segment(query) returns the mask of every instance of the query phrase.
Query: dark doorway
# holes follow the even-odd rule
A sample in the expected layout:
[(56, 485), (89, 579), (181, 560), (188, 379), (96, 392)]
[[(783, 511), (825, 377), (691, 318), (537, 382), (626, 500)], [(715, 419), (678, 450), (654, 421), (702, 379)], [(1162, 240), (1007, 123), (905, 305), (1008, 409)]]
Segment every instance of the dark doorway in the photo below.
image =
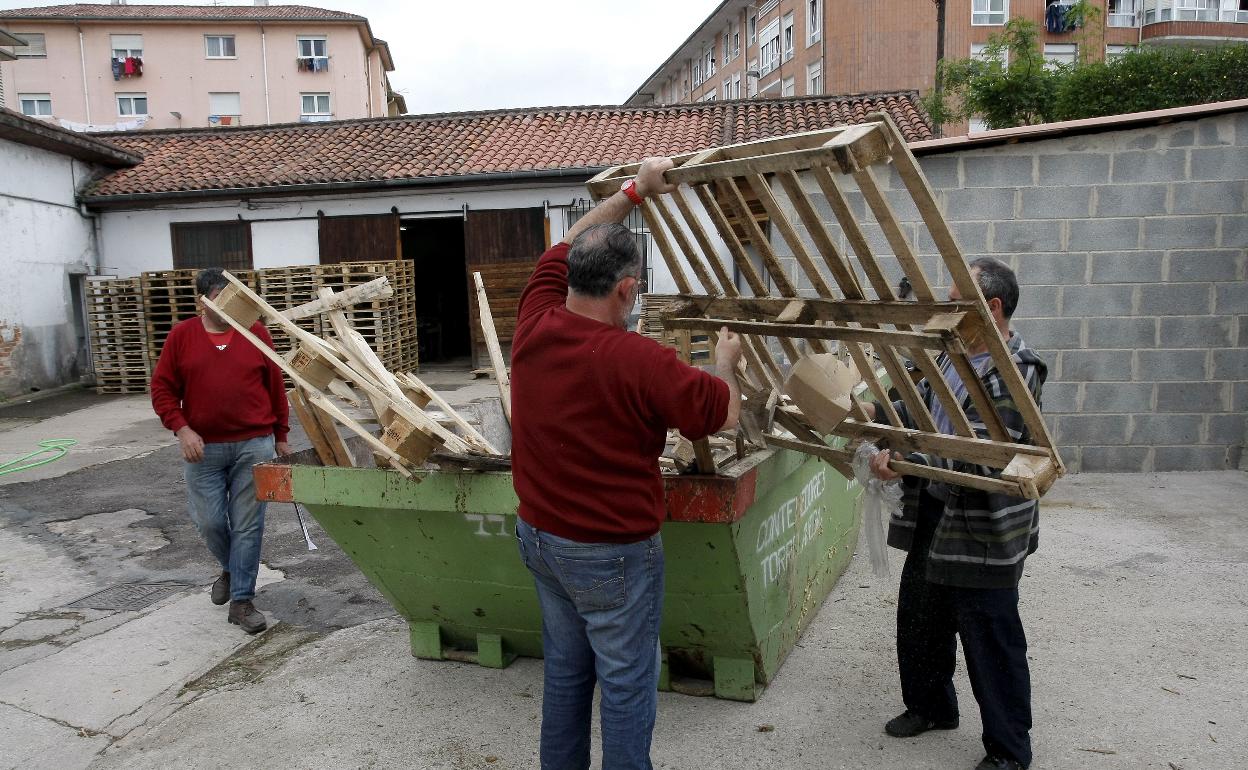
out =
[(400, 234), (402, 258), (414, 261), (416, 280), (416, 303), (420, 360), (422, 364), (468, 358), (472, 352), (469, 324), (469, 308), (468, 295), (464, 288), (465, 262), (464, 235), (464, 219), (460, 216), (448, 218), (403, 219)]
[(509, 353), (515, 326), (520, 297), (541, 254), (547, 247), (547, 223), (543, 207), (497, 210), (468, 210), (465, 226), (465, 246), (467, 273), (462, 279), (472, 298), (469, 307), (474, 362), (477, 367), (490, 366), (490, 361), (479, 319), (479, 307), (471, 272), (480, 272), (494, 319), (495, 330), (505, 359), (510, 359)]

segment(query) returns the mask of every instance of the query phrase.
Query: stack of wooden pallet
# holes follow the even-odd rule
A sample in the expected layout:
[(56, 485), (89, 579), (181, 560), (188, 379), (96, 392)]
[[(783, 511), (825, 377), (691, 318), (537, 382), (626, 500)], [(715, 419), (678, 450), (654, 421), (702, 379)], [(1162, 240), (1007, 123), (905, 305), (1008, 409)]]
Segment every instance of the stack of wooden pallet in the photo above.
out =
[[(723, 326), (744, 335), (747, 406), (767, 428), (763, 441), (819, 456), (846, 473), (852, 454), (844, 442), (870, 439), (903, 451), (939, 456), (950, 463), (946, 468), (894, 460), (895, 471), (958, 485), (1032, 498), (1040, 497), (1065, 470), (1038, 407), (1006, 345), (917, 161), (888, 115), (875, 114), (862, 124), (712, 149), (677, 157), (665, 177), (677, 190), (645, 200), (641, 212), (683, 298), (661, 313), (663, 329), (700, 331), (713, 335)], [(887, 422), (873, 422), (861, 391), (844, 393), (845, 417), (820, 431), (812, 417), (784, 400), (790, 369), (808, 354), (825, 354), (834, 348), (851, 362)], [(987, 351), (1032, 439), (1030, 445), (1013, 440), (993, 401), (1008, 394), (989, 394), (969, 359), (969, 351)], [(919, 255), (916, 235), (929, 238), (962, 302), (938, 302)], [(913, 361), (948, 416), (953, 432), (943, 433), (907, 372), (905, 360)], [(635, 164), (607, 169), (588, 183), (597, 198), (612, 194), (640, 168)], [(937, 362), (942, 352), (966, 387), (967, 401), (960, 401)], [(922, 221), (917, 230), (898, 221), (894, 205), (912, 206)], [(888, 396), (887, 381), (898, 390), (912, 421), (904, 423)], [(904, 275), (917, 301), (899, 302), (892, 287)], [(743, 297), (725, 256), (755, 297)], [(880, 231), (887, 245), (874, 244), (868, 233)], [(799, 296), (798, 270), (811, 291)], [(774, 239), (760, 226), (760, 217), (771, 223)], [(995, 469), (988, 474), (961, 470), (969, 467)], [(792, 254), (792, 265), (781, 262), (783, 253)], [(852, 196), (860, 196), (866, 206), (854, 206)], [(971, 406), (981, 429), (967, 415)]]
[[(309, 303), (317, 298), (317, 290), (321, 284), (318, 278), (319, 265), (302, 265), (273, 268), (267, 268), (257, 271), (256, 291), (277, 310), (284, 311)], [(271, 330), (275, 347), (281, 355), (288, 353), (295, 343), (281, 328)], [(318, 336), (322, 334), (321, 317), (318, 313), (298, 319), (297, 325), (309, 333)]]
[[(279, 366), (296, 386), (289, 393), (292, 406), (323, 464), (353, 466), (360, 464), (340, 436), (337, 426), (342, 425), (365, 441), (379, 465), (387, 465), (418, 482), (421, 478), (412, 472), (429, 462), (458, 467), (506, 467), (507, 461), (482, 434), (412, 373), (390, 371), (348, 318), (350, 309), (369, 306), (376, 298), (355, 287), (337, 293), (323, 286), (314, 302), (281, 313), (242, 282), (226, 272), (229, 283), (215, 300), (203, 299), (204, 304), (217, 312), (239, 333)], [(280, 356), (251, 335), (249, 328), (258, 319), (290, 336), (295, 345), (287, 356)], [(349, 405), (367, 403), (382, 429), (380, 437), (361, 425), (364, 421), (348, 414)], [(326, 337), (304, 331), (291, 319), (319, 315)], [(425, 411), (428, 405), (440, 410), (441, 419)]]
[[(151, 369), (154, 370), (166, 338), (177, 322), (197, 316), (195, 278), (199, 271), (194, 269), (143, 272), (140, 278), (143, 302), (143, 315), (146, 333), (147, 353)], [(254, 288), (256, 279), (255, 270), (240, 271), (235, 272), (236, 277)]]
[(661, 314), (671, 305), (681, 299), (678, 295), (651, 294), (641, 295), (641, 309), (638, 326), (639, 333), (677, 351), (685, 362), (694, 365), (700, 366), (714, 363), (714, 347), (709, 334), (682, 329), (668, 329), (664, 327)]
[(88, 280), (86, 296), (90, 346), (98, 393), (140, 393), (147, 389), (150, 376), (144, 320), (143, 296), (139, 278), (118, 279), (97, 277)]
[(387, 366), (397, 371), (415, 370), (418, 366), (416, 328), (414, 264), (410, 261), (398, 260), (385, 262), (347, 262), (316, 266), (317, 288), (328, 288), (336, 292), (366, 283), (384, 276), (394, 291), (394, 301), (377, 299), (354, 306), (347, 310), (347, 318)]

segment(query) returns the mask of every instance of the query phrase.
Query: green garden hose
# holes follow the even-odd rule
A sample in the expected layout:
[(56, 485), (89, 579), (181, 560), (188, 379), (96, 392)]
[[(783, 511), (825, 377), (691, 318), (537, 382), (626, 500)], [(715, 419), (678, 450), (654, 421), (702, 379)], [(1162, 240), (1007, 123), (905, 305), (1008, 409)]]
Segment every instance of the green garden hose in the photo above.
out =
[[(39, 442), (39, 449), (22, 457), (0, 464), (0, 475), (12, 473), (37, 467), (55, 461), (67, 454), (69, 448), (77, 444), (77, 440), (69, 439), (50, 439)], [(36, 461), (31, 461), (35, 458), (47, 453), (56, 453)]]

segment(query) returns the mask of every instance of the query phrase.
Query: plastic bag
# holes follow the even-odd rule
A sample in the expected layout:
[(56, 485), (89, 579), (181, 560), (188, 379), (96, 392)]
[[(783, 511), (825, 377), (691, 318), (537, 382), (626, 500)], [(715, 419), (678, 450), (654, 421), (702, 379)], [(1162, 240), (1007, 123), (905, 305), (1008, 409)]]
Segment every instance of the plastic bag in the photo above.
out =
[(895, 515), (900, 515), (902, 492), (900, 480), (884, 481), (875, 476), (870, 467), (870, 462), (881, 450), (871, 443), (863, 442), (856, 450), (851, 464), (854, 472), (855, 478), (864, 490), (860, 499), (861, 525), (865, 532), (872, 569), (876, 577), (885, 578), (890, 577), (885, 530), (887, 520)]

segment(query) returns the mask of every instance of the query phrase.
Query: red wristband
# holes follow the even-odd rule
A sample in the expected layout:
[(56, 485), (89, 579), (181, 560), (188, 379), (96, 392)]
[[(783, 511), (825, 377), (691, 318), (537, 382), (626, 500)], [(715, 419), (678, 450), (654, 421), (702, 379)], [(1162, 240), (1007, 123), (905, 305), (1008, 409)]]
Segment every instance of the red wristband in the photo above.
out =
[(634, 205), (639, 206), (643, 204), (643, 198), (638, 193), (636, 189), (636, 179), (630, 179), (621, 186), (620, 191), (626, 195)]

